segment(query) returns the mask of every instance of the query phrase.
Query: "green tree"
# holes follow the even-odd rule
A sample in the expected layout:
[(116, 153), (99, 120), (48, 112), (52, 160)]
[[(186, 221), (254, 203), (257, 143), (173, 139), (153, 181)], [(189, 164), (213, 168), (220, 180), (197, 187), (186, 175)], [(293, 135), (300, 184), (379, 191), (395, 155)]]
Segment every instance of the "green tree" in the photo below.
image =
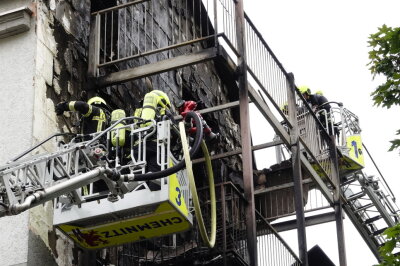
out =
[[(393, 105), (400, 105), (400, 27), (392, 28), (384, 25), (378, 29), (378, 32), (369, 36), (369, 46), (373, 48), (369, 53), (369, 69), (373, 75), (374, 79), (378, 75), (384, 75), (386, 78), (386, 82), (380, 85), (371, 94), (374, 101), (374, 105), (390, 108)], [(400, 147), (400, 139), (396, 139), (391, 141), (390, 151)], [(396, 135), (400, 135), (400, 130), (397, 130)]]
[(395, 251), (396, 246), (398, 247), (400, 243), (400, 224), (398, 224), (393, 227), (386, 229), (383, 234), (384, 235), (386, 236), (387, 241), (380, 249), (380, 254), (383, 260), (382, 261), (379, 265), (382, 266), (399, 266), (400, 264), (400, 255), (398, 254), (393, 254), (394, 249)]

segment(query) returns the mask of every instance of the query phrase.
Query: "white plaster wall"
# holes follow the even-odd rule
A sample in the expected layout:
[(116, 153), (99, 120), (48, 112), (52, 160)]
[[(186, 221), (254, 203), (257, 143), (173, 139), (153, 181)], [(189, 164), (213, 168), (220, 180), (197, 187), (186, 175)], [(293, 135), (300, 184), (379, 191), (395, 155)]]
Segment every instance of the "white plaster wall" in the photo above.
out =
[(10, 10), (18, 8), (23, 6), (27, 6), (33, 4), (31, 3), (36, 1), (34, 0), (31, 1), (27, 0), (1, 0), (0, 3), (0, 13)]
[[(35, 43), (35, 32), (34, 21), (32, 18), (30, 31), (26, 32), (0, 40), (0, 121), (1, 125), (0, 144), (0, 165), (13, 157), (31, 146), (32, 142), (33, 120), (34, 85)], [(7, 265), (26, 264), (28, 251), (28, 223), (29, 213), (28, 212), (12, 217), (4, 217), (0, 219), (0, 265)], [(31, 5), (31, 1), (25, 1), (15, 0), (9, 1), (0, 1), (0, 13), (23, 6)]]

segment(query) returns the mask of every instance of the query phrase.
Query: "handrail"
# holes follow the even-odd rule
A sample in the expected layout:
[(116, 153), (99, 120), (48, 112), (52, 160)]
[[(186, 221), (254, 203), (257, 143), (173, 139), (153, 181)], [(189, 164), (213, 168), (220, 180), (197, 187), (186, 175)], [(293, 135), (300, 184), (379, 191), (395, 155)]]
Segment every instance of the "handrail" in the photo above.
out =
[(52, 138), (60, 136), (75, 135), (76, 137), (76, 134), (72, 133), (55, 133), (47, 138), (36, 145), (32, 147), (18, 155), (14, 158), (8, 161), (7, 164), (14, 162), (18, 160), (35, 149), (52, 139)]
[(274, 60), (287, 78), (289, 78), (288, 73), (285, 69), (282, 64), (275, 55), (270, 47), (266, 42), (259, 31), (257, 29), (246, 13), (247, 12), (244, 12), (244, 16), (246, 21), (247, 21), (254, 31), (262, 43), (268, 51)]
[(132, 5), (139, 4), (143, 2), (147, 2), (152, 0), (137, 0), (135, 1), (134, 1), (119, 5), (109, 8), (94, 12), (91, 13), (92, 17), (93, 16), (105, 13), (111, 11), (117, 10), (121, 8), (127, 7)]
[(388, 189), (394, 202), (396, 201), (396, 198), (394, 194), (387, 183), (383, 175), (375, 162), (373, 158), (369, 152), (365, 144), (364, 143), (362, 144), (367, 153), (375, 167), (384, 183), (386, 188)]

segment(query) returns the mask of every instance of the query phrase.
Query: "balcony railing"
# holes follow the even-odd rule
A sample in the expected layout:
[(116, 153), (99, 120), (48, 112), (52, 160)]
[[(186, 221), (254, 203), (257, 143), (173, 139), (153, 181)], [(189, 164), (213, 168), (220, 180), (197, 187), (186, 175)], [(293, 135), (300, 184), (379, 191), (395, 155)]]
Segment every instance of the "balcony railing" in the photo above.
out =
[(216, 1), (210, 0), (201, 1), (197, 0), (177, 0), (163, 1), (138, 0), (96, 12), (92, 14), (92, 44), (93, 48), (92, 60), (93, 74), (98, 75), (99, 70), (107, 66), (114, 66), (127, 61), (134, 66), (140, 64), (142, 59), (144, 64), (166, 59), (172, 56), (171, 52), (180, 54), (191, 51), (190, 45), (207, 41), (211, 44), (216, 36), (214, 29), (215, 22), (209, 21), (209, 16), (214, 13)]

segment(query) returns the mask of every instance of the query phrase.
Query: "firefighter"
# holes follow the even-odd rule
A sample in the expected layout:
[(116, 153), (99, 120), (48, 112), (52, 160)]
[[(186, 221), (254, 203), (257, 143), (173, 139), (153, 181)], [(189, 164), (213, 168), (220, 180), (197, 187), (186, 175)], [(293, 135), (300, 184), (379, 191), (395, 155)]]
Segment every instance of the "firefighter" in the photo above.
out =
[[(57, 115), (62, 115), (66, 111), (74, 111), (78, 112), (82, 115), (81, 124), (81, 134), (87, 135), (102, 131), (108, 126), (108, 108), (105, 100), (100, 97), (96, 96), (88, 100), (87, 103), (83, 101), (76, 101), (62, 102), (58, 103), (55, 107), (55, 111)], [(93, 192), (97, 192), (106, 191), (108, 188), (103, 180), (98, 180), (93, 185)], [(83, 194), (86, 195), (88, 194), (88, 187), (86, 186), (82, 188), (83, 190)], [(87, 137), (84, 138), (86, 141)]]
[(318, 93), (312, 94), (310, 88), (307, 86), (302, 86), (298, 88), (300, 92), (304, 98), (312, 107), (313, 111), (314, 111), (319, 114), (318, 117), (320, 121), (323, 125), (325, 129), (328, 127), (328, 131), (329, 135), (333, 135), (333, 128), (331, 114), (331, 107), (326, 97), (322, 95), (322, 91), (318, 91)]
[(61, 102), (56, 105), (55, 109), (56, 115), (62, 115), (66, 111), (75, 111), (79, 112), (82, 116), (81, 133), (86, 135), (102, 131), (108, 126), (108, 114), (106, 101), (100, 97), (96, 96), (88, 100), (88, 102), (78, 101)]
[[(140, 117), (145, 120), (158, 120), (163, 116), (166, 114), (167, 110), (169, 110), (171, 106), (171, 104), (168, 95), (162, 91), (158, 90), (153, 90), (148, 93), (144, 96), (143, 103)], [(151, 123), (147, 123), (143, 125), (141, 126), (147, 126)]]
[[(135, 111), (135, 114), (140, 116), (143, 120), (154, 120), (158, 121), (168, 112), (171, 105), (169, 98), (166, 93), (159, 90), (152, 90), (144, 96), (142, 108)], [(147, 163), (146, 168), (146, 172), (156, 172), (161, 170), (159, 165), (157, 163), (157, 143), (154, 137), (150, 140), (146, 142), (146, 159)], [(152, 122), (148, 122), (141, 125), (141, 127), (149, 126)], [(137, 157), (137, 148), (135, 148), (135, 157)]]

